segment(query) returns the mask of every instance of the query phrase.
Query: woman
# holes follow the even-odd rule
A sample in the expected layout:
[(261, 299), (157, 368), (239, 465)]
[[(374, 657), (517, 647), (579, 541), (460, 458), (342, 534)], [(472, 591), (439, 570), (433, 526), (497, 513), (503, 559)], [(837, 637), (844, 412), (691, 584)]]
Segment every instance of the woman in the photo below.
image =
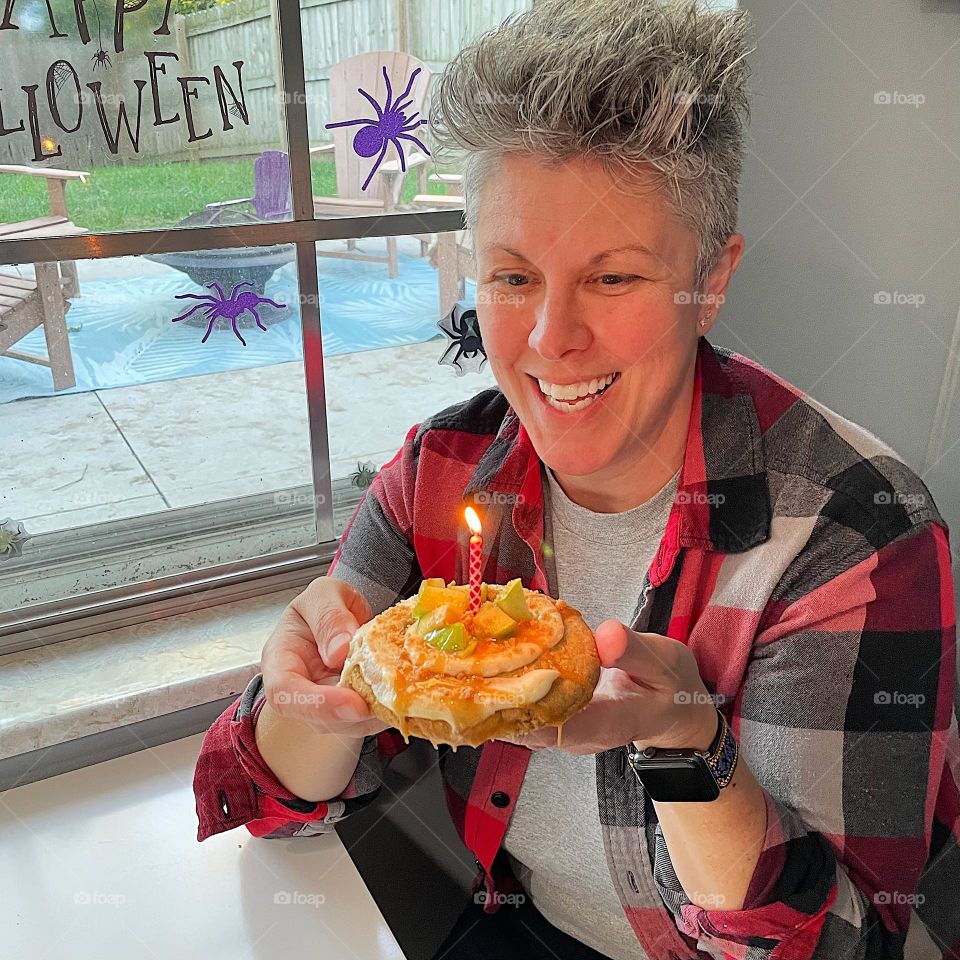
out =
[[(466, 582), (463, 503), (480, 503), (486, 533), (485, 580), (514, 578), (578, 606), (593, 629), (604, 670), (593, 700), (566, 725), (560, 749), (553, 730), (438, 755), (451, 816), (479, 866), (475, 897), (436, 957), (505, 956), (623, 957), (945, 957), (960, 939), (945, 893), (960, 881), (953, 593), (947, 528), (924, 484), (889, 447), (757, 364), (706, 341), (745, 246), (735, 229), (746, 98), (746, 16), (651, 0), (547, 0), (466, 48), (446, 69), (434, 96), (432, 130), (442, 145), (464, 149), (467, 220), (475, 235), (479, 327), (498, 386), (415, 425), (357, 508), (329, 572), (293, 601), (263, 651), (262, 672), (208, 733), (196, 776), (201, 838), (243, 823), (258, 837), (321, 832), (371, 800), (384, 765), (403, 745), (350, 689), (334, 687), (352, 631), (431, 575)], [(725, 743), (726, 773), (711, 763), (716, 800), (669, 775), (656, 786), (628, 748), (709, 751)]]

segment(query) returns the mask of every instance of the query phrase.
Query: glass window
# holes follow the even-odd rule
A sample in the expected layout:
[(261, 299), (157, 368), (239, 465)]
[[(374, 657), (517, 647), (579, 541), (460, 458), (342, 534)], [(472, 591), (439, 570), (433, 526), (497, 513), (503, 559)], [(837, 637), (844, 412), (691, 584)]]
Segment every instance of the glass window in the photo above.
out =
[[(175, 0), (123, 4), (119, 22), (103, 0), (17, 0), (0, 7), (0, 454), (13, 466), (0, 490), (0, 650), (36, 645), (65, 617), (82, 633), (113, 607), (257, 579), (265, 568), (304, 583), (321, 571), (356, 504), (378, 469), (395, 454), (412, 424), (495, 383), (472, 339), (474, 288), (471, 237), (463, 228), (461, 169), (434, 163), (428, 119), (432, 80), (469, 39), (530, 5), (530, 0), (403, 0), (301, 0), (299, 20), (269, 0)], [(390, 109), (404, 122), (390, 137), (368, 114)]]
[[(411, 425), (496, 383), (487, 362), (471, 336), (475, 329), (475, 286), (467, 231), (441, 234), (325, 241), (317, 244), (322, 329), (324, 333), (328, 436), (335, 505), (354, 492), (338, 480), (362, 489), (375, 471), (398, 451)], [(391, 278), (391, 259), (396, 265), (396, 275)]]
[[(319, 504), (320, 528), (301, 491), (312, 489), (311, 442), (304, 376), (299, 296), (292, 244), (263, 247), (228, 248), (23, 267), (0, 267), (0, 291), (23, 291), (22, 301), (5, 314), (8, 326), (0, 338), (0, 403), (8, 414), (0, 418), (0, 448), (15, 466), (0, 500), (0, 517), (21, 525), (30, 538), (0, 566), (2, 610), (190, 569), (312, 545), (330, 537), (330, 505)], [(69, 298), (56, 298), (57, 281), (66, 274), (76, 286)], [(103, 563), (103, 551), (122, 547), (123, 561)], [(59, 561), (68, 555), (75, 558), (64, 578)], [(74, 549), (79, 543), (88, 563), (78, 567)], [(1, 348), (28, 329), (11, 351)]]

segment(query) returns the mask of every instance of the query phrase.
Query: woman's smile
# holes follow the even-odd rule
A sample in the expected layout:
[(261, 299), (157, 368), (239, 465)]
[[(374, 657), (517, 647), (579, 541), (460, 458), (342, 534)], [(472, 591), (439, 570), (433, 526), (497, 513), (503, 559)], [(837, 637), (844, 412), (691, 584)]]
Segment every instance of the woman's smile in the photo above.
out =
[(621, 380), (621, 373), (615, 372), (604, 376), (565, 385), (556, 384), (534, 377), (528, 377), (534, 392), (539, 398), (541, 407), (565, 417), (601, 406), (612, 389)]

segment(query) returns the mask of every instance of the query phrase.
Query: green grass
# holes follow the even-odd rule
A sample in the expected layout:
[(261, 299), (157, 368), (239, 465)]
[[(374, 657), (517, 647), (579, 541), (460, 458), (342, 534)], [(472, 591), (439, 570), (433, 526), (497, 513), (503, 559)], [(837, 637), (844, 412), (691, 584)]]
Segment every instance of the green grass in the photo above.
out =
[[(67, 203), (72, 222), (93, 232), (128, 230), (171, 226), (209, 203), (253, 196), (253, 163), (251, 158), (240, 161), (216, 161), (196, 163), (142, 164), (92, 169), (86, 183), (72, 182), (67, 183)], [(0, 224), (49, 215), (46, 186), (43, 180), (25, 176), (0, 175)], [(318, 195), (335, 195), (335, 172), (332, 160), (312, 162), (313, 192)], [(407, 203), (417, 191), (417, 175), (412, 171), (406, 175), (401, 200)], [(442, 193), (441, 185), (429, 183), (427, 192)]]

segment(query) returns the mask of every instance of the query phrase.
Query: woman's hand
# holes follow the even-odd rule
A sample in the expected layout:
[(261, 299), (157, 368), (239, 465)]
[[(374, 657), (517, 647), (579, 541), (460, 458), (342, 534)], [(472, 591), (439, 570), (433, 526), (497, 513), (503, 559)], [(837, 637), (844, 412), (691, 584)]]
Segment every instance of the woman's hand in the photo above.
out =
[[(713, 701), (702, 680), (694, 656), (683, 643), (658, 634), (634, 632), (615, 620), (603, 621), (594, 634), (602, 666), (600, 679), (590, 702), (564, 724), (560, 749), (573, 754), (599, 753), (635, 741), (639, 750), (646, 746), (707, 749), (714, 736), (718, 723)], [(555, 725), (515, 738), (501, 738), (534, 749), (557, 747), (557, 731)]]
[(266, 698), (275, 712), (283, 717), (305, 721), (322, 733), (361, 738), (386, 730), (390, 727), (372, 714), (363, 698), (351, 689), (337, 686), (351, 637), (361, 625), (371, 619), (371, 611), (364, 597), (347, 583), (323, 576), (315, 580), (288, 605), (262, 651), (261, 667)]

